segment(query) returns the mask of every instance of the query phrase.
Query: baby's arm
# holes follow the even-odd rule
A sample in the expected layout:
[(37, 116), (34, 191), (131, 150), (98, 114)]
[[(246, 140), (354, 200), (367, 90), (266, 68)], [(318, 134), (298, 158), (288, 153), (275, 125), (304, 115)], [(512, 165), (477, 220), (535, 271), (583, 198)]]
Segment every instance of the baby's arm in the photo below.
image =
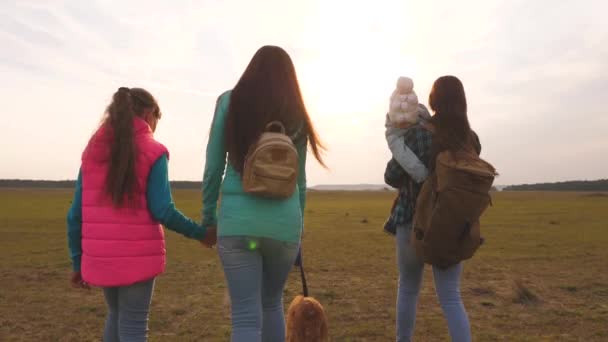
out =
[(407, 130), (390, 128), (387, 127), (386, 134), (386, 138), (388, 146), (392, 153), (393, 157), (406, 172), (410, 175), (412, 179), (418, 183), (422, 182), (426, 179), (428, 172), (427, 168), (424, 165), (413, 152), (404, 142), (403, 135)]

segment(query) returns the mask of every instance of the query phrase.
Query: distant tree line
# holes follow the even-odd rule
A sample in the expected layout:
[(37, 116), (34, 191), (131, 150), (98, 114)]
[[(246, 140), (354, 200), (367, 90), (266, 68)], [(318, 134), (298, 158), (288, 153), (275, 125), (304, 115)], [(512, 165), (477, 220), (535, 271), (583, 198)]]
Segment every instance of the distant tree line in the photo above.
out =
[(602, 180), (584, 181), (572, 181), (549, 183), (528, 184), (507, 186), (502, 190), (507, 191), (597, 191), (599, 192), (608, 191), (608, 179), (600, 179)]
[(198, 181), (172, 181), (170, 182), (172, 189), (202, 189), (202, 182)]
[[(541, 183), (533, 184), (513, 185), (503, 188), (504, 191), (589, 191), (608, 192), (608, 179), (602, 179), (591, 181), (571, 181), (551, 183)], [(0, 179), (0, 188), (74, 188), (75, 184), (74, 180), (51, 181), (47, 180), (24, 180), (16, 179), (4, 180)], [(203, 184), (199, 181), (170, 181), (172, 189), (201, 189)], [(389, 190), (387, 187), (382, 190)], [(495, 191), (498, 190), (494, 188), (491, 190)]]
[[(0, 188), (74, 188), (76, 182), (73, 180), (52, 181), (48, 180), (22, 180), (16, 179), (4, 180), (0, 179)], [(172, 181), (170, 186), (174, 189), (201, 189), (202, 185), (201, 181)]]
[(9, 179), (0, 180), (0, 188), (75, 188), (75, 181), (73, 180), (52, 181), (46, 180), (31, 180)]

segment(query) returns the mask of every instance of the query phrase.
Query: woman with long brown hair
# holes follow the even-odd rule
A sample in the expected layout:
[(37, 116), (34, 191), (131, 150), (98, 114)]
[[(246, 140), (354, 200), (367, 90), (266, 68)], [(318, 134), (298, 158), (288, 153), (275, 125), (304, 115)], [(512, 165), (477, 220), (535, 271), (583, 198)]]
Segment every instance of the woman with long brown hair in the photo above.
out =
[[(405, 143), (420, 159), (431, 173), (434, 169), (435, 159), (440, 152), (449, 150), (466, 158), (466, 150), (480, 153), (481, 147), (476, 134), (471, 130), (467, 114), (467, 104), (464, 88), (460, 80), (453, 76), (442, 76), (434, 82), (429, 98), (429, 104), (434, 114), (427, 124), (413, 126), (403, 137)], [(404, 184), (410, 178), (397, 162), (393, 159), (388, 163), (385, 173), (385, 182), (400, 190), (385, 228), (389, 232), (395, 232), (399, 275), (397, 302), (397, 341), (411, 341), (414, 332), (417, 298), (421, 287), (424, 263), (416, 254), (409, 242), (415, 205), (421, 184), (416, 183)], [(448, 324), (449, 332), (453, 342), (467, 342), (471, 340), (471, 335), (468, 317), (460, 296), (460, 279), (462, 271), (462, 262), (446, 269), (433, 267), (433, 272), (436, 292)]]
[[(300, 90), (294, 66), (288, 54), (281, 48), (274, 46), (264, 46), (257, 51), (235, 87), (218, 97), (206, 153), (206, 162), (203, 181), (203, 226), (218, 226), (218, 251), (224, 270), (232, 305), (232, 341), (284, 341), (285, 329), (282, 296), (284, 286), (297, 254), (302, 230), (306, 193), (306, 157), (308, 145), (316, 159), (322, 164), (321, 153), (323, 148), (305, 107)], [(297, 184), (292, 195), (283, 199), (264, 198), (244, 191), (243, 176), (248, 153), (271, 122), (279, 122), (297, 149)], [(218, 216), (217, 207), (221, 192), (221, 203)]]
[(108, 309), (103, 338), (105, 342), (122, 341), (145, 341), (147, 337), (147, 327), (149, 310), (155, 279), (165, 268), (165, 240), (162, 225), (185, 236), (211, 245), (215, 243), (215, 228), (205, 229), (185, 216), (175, 208), (168, 178), (168, 149), (155, 140), (153, 134), (161, 117), (161, 112), (155, 98), (145, 89), (121, 87), (113, 96), (101, 126), (91, 138), (83, 154), (74, 197), (67, 219), (68, 227), (68, 241), (73, 268), (71, 283), (75, 288), (88, 288), (93, 285), (102, 288)]

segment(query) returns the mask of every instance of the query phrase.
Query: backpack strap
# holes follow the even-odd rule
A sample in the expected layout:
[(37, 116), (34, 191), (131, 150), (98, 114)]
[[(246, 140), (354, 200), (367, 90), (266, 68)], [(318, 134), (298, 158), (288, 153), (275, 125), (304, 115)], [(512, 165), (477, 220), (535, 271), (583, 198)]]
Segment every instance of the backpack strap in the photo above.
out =
[[(422, 184), (418, 186), (418, 192), (420, 192), (423, 183), (430, 180), (435, 199), (436, 200), (438, 195), (437, 188), (438, 179), (437, 181), (437, 175), (435, 171), (434, 171), (429, 174), (427, 178)], [(410, 178), (408, 184), (408, 203), (413, 213), (416, 206), (414, 200), (414, 190), (415, 186), (414, 181)]]
[(304, 123), (302, 122), (297, 128), (294, 132), (294, 133), (290, 135), (291, 140), (296, 144), (296, 143), (301, 141), (302, 138), (306, 139), (306, 137), (303, 133), (304, 129)]
[(408, 203), (412, 213), (415, 211), (414, 198), (414, 194), (413, 190), (414, 186), (413, 181), (410, 176), (407, 186), (408, 184), (408, 190), (407, 188), (408, 194)]

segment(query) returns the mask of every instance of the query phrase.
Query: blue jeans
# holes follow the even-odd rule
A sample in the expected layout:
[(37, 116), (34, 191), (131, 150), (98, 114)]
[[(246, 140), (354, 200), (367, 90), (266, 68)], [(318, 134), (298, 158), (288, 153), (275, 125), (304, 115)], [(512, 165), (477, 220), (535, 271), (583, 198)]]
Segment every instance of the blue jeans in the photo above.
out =
[[(396, 238), (397, 248), (397, 257), (399, 273), (399, 281), (397, 299), (397, 341), (411, 341), (414, 331), (417, 300), (421, 287), (424, 264), (417, 256), (414, 249), (409, 243), (411, 227), (399, 226), (397, 230)], [(447, 269), (440, 269), (433, 266), (433, 274), (437, 296), (448, 324), (448, 329), (453, 342), (471, 342), (471, 332), (468, 317), (460, 296), (460, 278), (462, 270), (462, 262)]]
[(283, 342), (285, 338), (285, 326), (283, 306), (283, 290), (289, 273), (293, 266), (299, 247), (299, 243), (285, 242), (267, 238), (236, 236), (218, 237), (218, 252), (224, 271), (231, 300), (232, 320), (232, 342), (254, 342), (258, 341), (271, 342)]
[(103, 289), (104, 295), (108, 308), (108, 314), (105, 325), (103, 342), (138, 342), (147, 340), (148, 324), (148, 317), (150, 304), (154, 286), (154, 279), (127, 286), (117, 287), (107, 287)]

